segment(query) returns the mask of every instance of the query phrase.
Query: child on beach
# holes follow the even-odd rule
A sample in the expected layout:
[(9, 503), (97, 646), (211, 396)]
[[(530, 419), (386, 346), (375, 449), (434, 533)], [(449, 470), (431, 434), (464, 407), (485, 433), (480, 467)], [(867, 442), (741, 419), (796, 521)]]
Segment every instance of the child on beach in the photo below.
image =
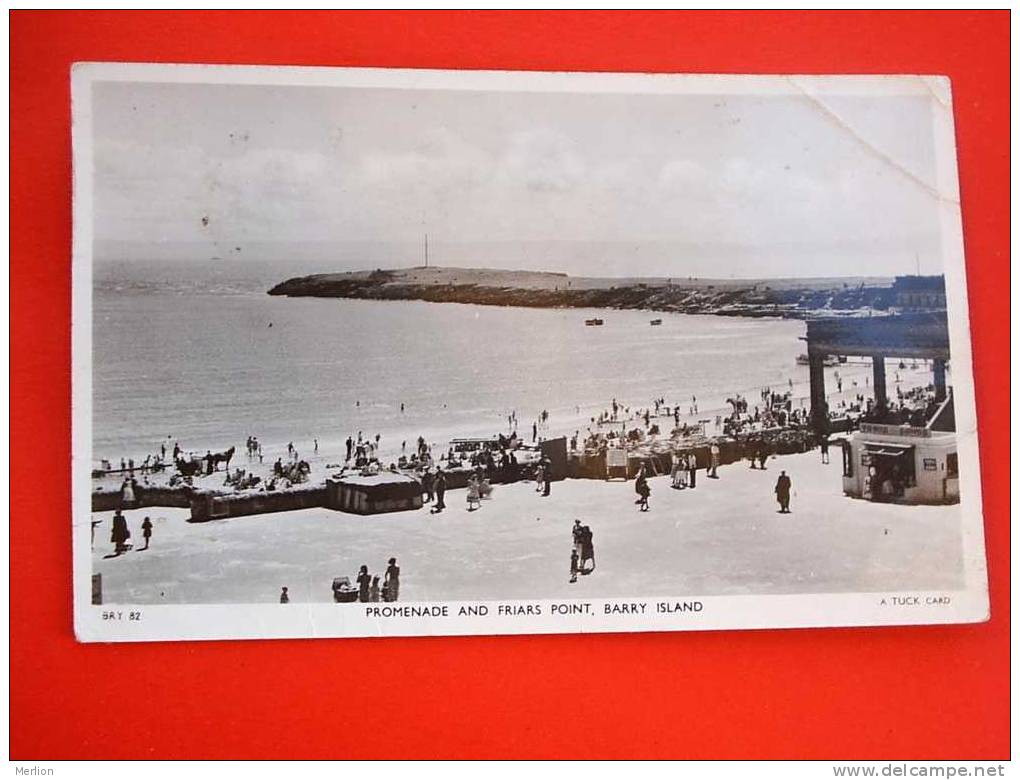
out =
[(477, 477), (472, 476), (468, 483), (467, 495), (466, 498), (468, 507), (468, 511), (473, 511), (481, 506), (479, 491), (479, 485)]
[(372, 578), (369, 590), (369, 602), (380, 602), (380, 591), (379, 576), (375, 574)]

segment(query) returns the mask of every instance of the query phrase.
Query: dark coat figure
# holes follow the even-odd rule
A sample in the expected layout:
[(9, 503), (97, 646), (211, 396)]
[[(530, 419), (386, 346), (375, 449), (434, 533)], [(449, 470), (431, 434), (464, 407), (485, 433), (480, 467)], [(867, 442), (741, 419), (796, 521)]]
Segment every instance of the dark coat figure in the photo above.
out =
[(821, 459), (823, 464), (829, 464), (829, 438), (827, 433), (823, 433), (820, 440)]
[(115, 553), (120, 554), (126, 551), (127, 547), (127, 542), (131, 536), (126, 519), (118, 509), (113, 516), (112, 523), (111, 541), (115, 546)]
[(368, 603), (370, 599), (370, 590), (372, 578), (368, 572), (367, 566), (361, 565), (357, 579), (359, 590), (359, 601), (363, 603)]
[(433, 511), (440, 512), (445, 508), (445, 504), (444, 500), (447, 484), (445, 474), (440, 470), (438, 470), (434, 482), (434, 488), (436, 497)]
[(551, 461), (547, 458), (543, 458), (543, 464), (542, 473), (544, 486), (542, 496), (549, 496), (551, 487)]
[(577, 581), (577, 577), (579, 570), (579, 554), (576, 547), (572, 549), (570, 557), (570, 582), (573, 583)]
[(697, 459), (693, 452), (688, 455), (689, 488), (693, 489), (696, 487), (697, 465)]
[(288, 592), (288, 588), (284, 586), (281, 590), (280, 598), (279, 600), (281, 604), (288, 604), (290, 600)]
[(575, 521), (572, 531), (573, 547), (576, 552), (580, 556), (582, 549), (583, 528), (579, 520), (575, 520)]
[(589, 526), (583, 525), (581, 531), (581, 539), (580, 574), (589, 574), (595, 567), (593, 545), (593, 535)]
[(782, 471), (777, 481), (775, 488), (775, 493), (780, 507), (780, 513), (789, 513), (791, 482), (785, 471)]
[(388, 566), (385, 572), (382, 592), (384, 601), (393, 602), (397, 601), (399, 597), (399, 585), (400, 569), (395, 558), (390, 558), (388, 562)]
[(149, 541), (152, 535), (152, 523), (149, 517), (147, 515), (143, 521), (141, 526), (142, 530), (142, 534), (145, 541), (143, 549), (148, 549), (150, 543)]
[(768, 449), (768, 445), (763, 442), (759, 447), (758, 453), (760, 464), (760, 470), (766, 470), (766, 464), (768, 457), (769, 453)]
[(423, 491), (426, 495), (426, 502), (431, 503), (434, 499), (434, 483), (435, 479), (431, 471), (425, 471), (422, 477), (422, 487)]
[(648, 511), (648, 500), (650, 496), (650, 487), (643, 470), (638, 475), (635, 484), (635, 489), (639, 496), (639, 498), (636, 503), (640, 506), (640, 511)]

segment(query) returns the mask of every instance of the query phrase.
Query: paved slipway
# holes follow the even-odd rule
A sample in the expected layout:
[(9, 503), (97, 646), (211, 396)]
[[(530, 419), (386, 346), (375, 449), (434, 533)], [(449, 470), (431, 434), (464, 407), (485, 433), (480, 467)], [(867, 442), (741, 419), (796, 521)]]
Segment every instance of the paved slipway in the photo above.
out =
[[(666, 476), (653, 478), (649, 513), (637, 511), (633, 482), (569, 480), (553, 484), (551, 497), (542, 497), (531, 482), (498, 487), (479, 511), (467, 512), (464, 490), (447, 493), (447, 511), (434, 515), (425, 510), (364, 517), (313, 509), (188, 525), (185, 510), (152, 508), (126, 512), (136, 546), (141, 546), (140, 524), (145, 514), (153, 518), (152, 548), (110, 559), (110, 513), (98, 514), (93, 569), (102, 573), (105, 603), (275, 603), (282, 586), (288, 586), (292, 602), (330, 601), (333, 576), (354, 576), (362, 563), (380, 575), (390, 555), (398, 558), (402, 570), (401, 601), (809, 593), (949, 589), (963, 585), (959, 506), (905, 506), (874, 504), (842, 496), (838, 448), (830, 465), (821, 465), (818, 452), (772, 458), (766, 471), (750, 470), (745, 462), (720, 468), (718, 481), (700, 472), (696, 490), (673, 491)], [(576, 517), (593, 528), (597, 570), (569, 584), (570, 529)], [(793, 477), (792, 515), (779, 515), (771, 488), (783, 468)]]

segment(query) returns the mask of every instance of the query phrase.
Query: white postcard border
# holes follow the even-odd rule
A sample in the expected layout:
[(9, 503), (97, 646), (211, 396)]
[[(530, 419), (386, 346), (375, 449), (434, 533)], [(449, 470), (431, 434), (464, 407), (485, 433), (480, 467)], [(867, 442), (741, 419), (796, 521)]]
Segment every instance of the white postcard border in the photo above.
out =
[[(152, 64), (134, 63), (78, 63), (72, 68), (73, 232), (72, 283), (72, 495), (74, 623), (76, 637), (83, 642), (570, 633), (912, 625), (982, 622), (989, 619), (989, 607), (967, 292), (950, 81), (942, 76), (800, 76), (579, 73)], [(92, 135), (91, 86), (98, 81), (120, 81), (391, 88), (669, 94), (761, 94), (814, 96), (864, 94), (931, 94), (941, 109), (933, 118), (938, 181), (932, 194), (940, 211), (958, 441), (965, 589), (947, 592), (708, 596), (681, 594), (673, 597), (371, 604), (91, 605), (91, 489), (88, 472), (92, 446)], [(373, 617), (372, 608), (420, 609), (447, 606), (448, 617)], [(605, 614), (605, 605), (643, 604), (645, 612)], [(541, 614), (500, 615), (499, 606), (539, 607)], [(591, 613), (551, 614), (555, 605), (587, 605)], [(659, 604), (693, 605), (689, 611), (657, 612)], [(457, 614), (466, 607), (487, 607), (489, 614)]]

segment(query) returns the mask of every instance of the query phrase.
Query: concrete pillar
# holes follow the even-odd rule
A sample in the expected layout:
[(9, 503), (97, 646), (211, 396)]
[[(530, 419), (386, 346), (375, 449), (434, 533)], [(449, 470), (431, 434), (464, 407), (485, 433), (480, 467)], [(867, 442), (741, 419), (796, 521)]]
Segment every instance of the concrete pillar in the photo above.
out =
[(936, 400), (940, 402), (946, 398), (946, 361), (943, 359), (936, 359), (933, 361), (935, 396)]
[(873, 367), (873, 379), (875, 402), (876, 407), (883, 410), (888, 408), (885, 365), (885, 355), (872, 355)]
[(811, 415), (812, 426), (818, 434), (828, 431), (828, 411), (826, 399), (824, 371), (824, 355), (809, 353), (809, 368)]

